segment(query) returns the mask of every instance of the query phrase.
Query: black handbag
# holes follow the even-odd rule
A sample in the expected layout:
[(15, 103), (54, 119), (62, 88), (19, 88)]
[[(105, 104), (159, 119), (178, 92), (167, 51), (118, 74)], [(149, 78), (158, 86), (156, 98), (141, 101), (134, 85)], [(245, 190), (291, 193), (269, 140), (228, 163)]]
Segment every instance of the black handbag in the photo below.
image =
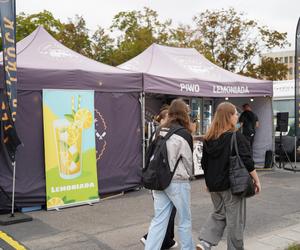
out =
[[(254, 195), (255, 195), (255, 187), (252, 178), (249, 173), (239, 155), (236, 136), (236, 132), (233, 132), (231, 140), (231, 150), (230, 159), (229, 174), (230, 188), (233, 195), (235, 195), (243, 197), (250, 197)], [(233, 151), (233, 145), (235, 150), (235, 155), (232, 155)]]

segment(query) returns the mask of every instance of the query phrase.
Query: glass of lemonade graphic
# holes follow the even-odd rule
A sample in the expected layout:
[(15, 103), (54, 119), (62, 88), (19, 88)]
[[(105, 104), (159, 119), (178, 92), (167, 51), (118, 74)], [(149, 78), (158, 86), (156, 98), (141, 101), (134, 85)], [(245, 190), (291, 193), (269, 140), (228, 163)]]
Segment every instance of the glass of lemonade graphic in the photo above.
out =
[(55, 138), (56, 150), (59, 163), (59, 173), (61, 178), (66, 179), (73, 179), (80, 176), (82, 171), (82, 124), (77, 122), (71, 122), (66, 119), (60, 119), (53, 122)]

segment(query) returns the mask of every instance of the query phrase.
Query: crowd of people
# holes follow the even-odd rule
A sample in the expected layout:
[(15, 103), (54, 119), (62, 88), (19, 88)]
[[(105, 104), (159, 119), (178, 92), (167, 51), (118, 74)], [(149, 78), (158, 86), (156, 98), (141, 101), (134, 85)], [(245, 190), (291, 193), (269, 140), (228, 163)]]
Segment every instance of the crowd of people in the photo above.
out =
[[(261, 185), (255, 169), (251, 148), (258, 123), (258, 117), (252, 112), (249, 104), (243, 105), (244, 111), (239, 118), (236, 107), (230, 102), (220, 103), (216, 109), (212, 122), (207, 132), (204, 136), (203, 153), (201, 164), (204, 171), (204, 176), (207, 190), (210, 194), (213, 206), (213, 210), (200, 232), (199, 242), (195, 244), (192, 237), (192, 224), (190, 202), (190, 181), (193, 177), (193, 142), (192, 133), (193, 127), (190, 122), (189, 109), (185, 102), (181, 99), (174, 99), (169, 106), (165, 106), (157, 117), (159, 125), (152, 139), (157, 136), (165, 136), (173, 127), (180, 126), (184, 128), (170, 136), (166, 143), (168, 159), (171, 171), (175, 171), (169, 187), (163, 190), (152, 190), (154, 205), (154, 216), (150, 224), (148, 233), (140, 239), (145, 245), (145, 250), (155, 250), (175, 248), (178, 244), (174, 239), (174, 220), (177, 213), (178, 217), (178, 232), (182, 250), (209, 250), (218, 244), (223, 235), (225, 228), (227, 228), (227, 250), (244, 250), (243, 234), (246, 220), (246, 206), (245, 197), (231, 194), (229, 176), (229, 162), (230, 156), (236, 154), (230, 147), (232, 134), (236, 133), (238, 153), (250, 175), (254, 184), (256, 193), (261, 192)], [(179, 158), (180, 160), (178, 166), (174, 167)]]

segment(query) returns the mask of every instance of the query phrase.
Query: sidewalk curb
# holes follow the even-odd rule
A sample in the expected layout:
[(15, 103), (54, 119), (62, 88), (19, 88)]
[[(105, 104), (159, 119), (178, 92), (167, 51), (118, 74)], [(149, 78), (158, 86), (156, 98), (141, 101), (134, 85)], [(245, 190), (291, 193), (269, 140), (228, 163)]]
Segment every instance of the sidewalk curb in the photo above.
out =
[(250, 250), (252, 249), (273, 250), (277, 250), (281, 249), (282, 250), (286, 248), (290, 245), (294, 243), (300, 242), (300, 223), (281, 229), (270, 232), (271, 233), (264, 234), (255, 238), (254, 237), (246, 239), (245, 242), (245, 248)]

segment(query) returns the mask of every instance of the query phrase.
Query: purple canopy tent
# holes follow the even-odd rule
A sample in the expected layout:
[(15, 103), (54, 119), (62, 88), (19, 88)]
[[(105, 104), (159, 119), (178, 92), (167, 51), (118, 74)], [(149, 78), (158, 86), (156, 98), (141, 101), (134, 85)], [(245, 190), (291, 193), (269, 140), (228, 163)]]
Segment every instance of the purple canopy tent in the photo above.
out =
[(246, 102), (245, 97), (250, 98), (256, 97), (255, 102), (252, 104), (254, 112), (258, 114), (261, 125), (257, 132), (254, 148), (254, 159), (258, 164), (264, 161), (264, 155), (266, 150), (272, 149), (272, 105), (271, 98), (273, 94), (273, 87), (271, 81), (264, 81), (242, 76), (228, 71), (212, 63), (203, 56), (196, 50), (192, 48), (177, 48), (164, 46), (153, 44), (143, 52), (134, 58), (120, 65), (119, 68), (143, 73), (143, 88), (145, 93), (151, 93), (195, 97), (210, 97), (215, 99), (215, 104), (222, 101), (226, 97), (230, 98), (230, 101), (236, 104), (242, 104)]
[[(19, 206), (45, 205), (45, 182), (42, 103), (42, 89), (82, 89), (95, 91), (96, 146), (97, 154), (98, 185), (100, 194), (123, 191), (139, 186), (142, 160), (141, 145), (141, 106), (139, 100), (142, 89), (142, 75), (138, 73), (133, 73), (96, 62), (81, 55), (65, 47), (48, 34), (43, 28), (39, 27), (31, 34), (17, 44), (18, 87), (18, 116), (16, 124), (18, 133), (24, 146), (20, 146), (17, 153), (16, 196), (16, 201)], [(0, 184), (7, 192), (11, 192), (11, 169), (7, 166), (1, 152), (0, 159)], [(105, 136), (105, 140), (101, 137)]]

